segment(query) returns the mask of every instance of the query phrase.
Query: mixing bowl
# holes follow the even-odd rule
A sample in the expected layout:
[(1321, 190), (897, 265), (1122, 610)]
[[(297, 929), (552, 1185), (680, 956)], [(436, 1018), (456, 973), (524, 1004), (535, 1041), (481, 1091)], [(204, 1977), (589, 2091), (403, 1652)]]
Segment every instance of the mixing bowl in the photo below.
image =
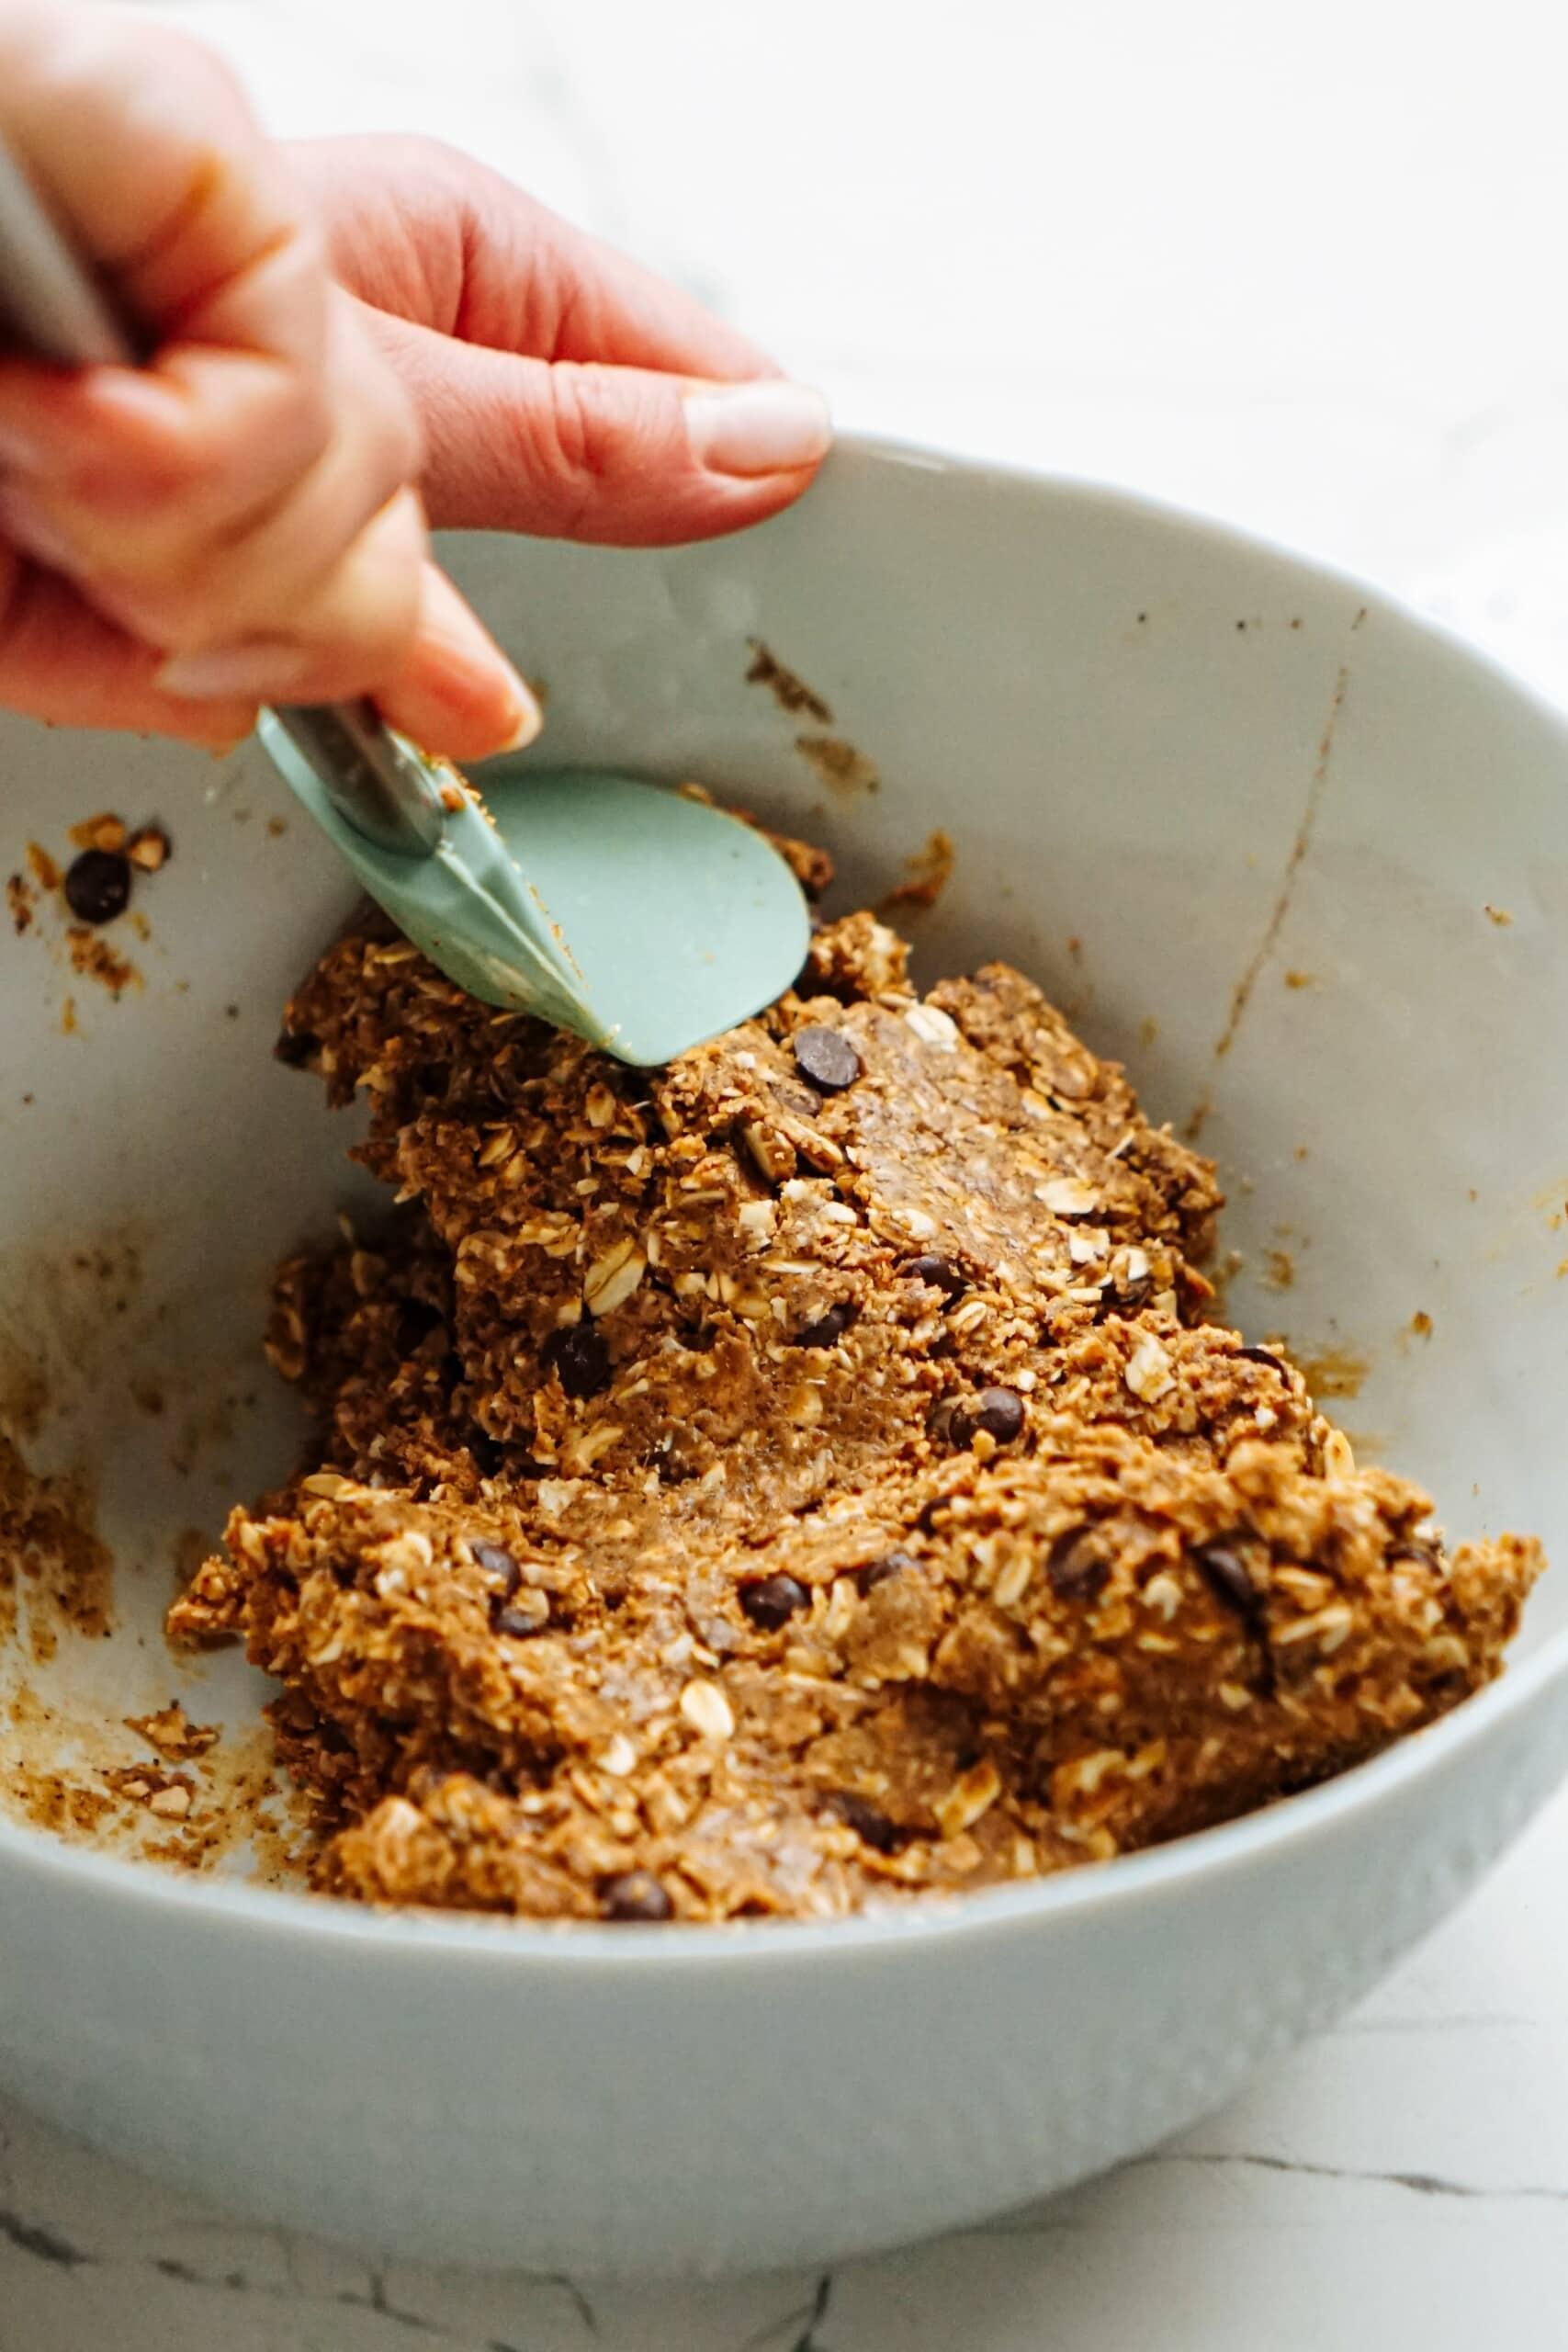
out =
[[(267, 1057), (283, 997), (350, 902), (344, 878), (253, 751), (226, 761), (7, 721), (0, 730), (0, 874), (70, 854), (69, 828), (104, 809), (165, 827), (174, 853), (112, 930), (72, 941), (54, 895), (23, 882), (0, 944), (0, 1395), (33, 1472), (62, 1482), (32, 1500), (39, 1559), (0, 1652), (0, 2080), (44, 2115), (176, 2184), (249, 2215), (445, 2263), (692, 2274), (842, 2256), (982, 2216), (1127, 2157), (1229, 2096), (1253, 2069), (1351, 2002), (1457, 1899), (1555, 1782), (1568, 1750), (1568, 1581), (1547, 1576), (1510, 1675), (1437, 1727), (1325, 1788), (1161, 1851), (940, 1906), (833, 1925), (632, 1929), (368, 1914), (264, 1883), (290, 1823), (276, 1794), (253, 1837), (265, 1682), (231, 1652), (175, 1662), (159, 1631), (178, 1567), (288, 1462), (299, 1432), (258, 1349), (270, 1264), (359, 1196), (343, 1157), (354, 1123)], [(1359, 1444), (1427, 1482), (1454, 1535), (1517, 1525), (1568, 1551), (1561, 1404), (1568, 1334), (1567, 1143), (1558, 1064), (1568, 1024), (1568, 741), (1561, 719), (1463, 648), (1340, 577), (1126, 497), (891, 448), (846, 446), (800, 509), (745, 538), (642, 555), (464, 537), (445, 550), (461, 583), (547, 694), (549, 756), (699, 778), (833, 847), (845, 902), (878, 897), (945, 831), (953, 870), (917, 929), (925, 975), (1000, 953), (1042, 978), (1100, 1047), (1127, 1060), (1154, 1114), (1201, 1130), (1229, 1180), (1230, 1311), (1256, 1337), (1285, 1331)], [(157, 1759), (127, 1722), (178, 1700), (222, 1737), (191, 1772), (196, 1802), (138, 1803), (122, 1776)], [(79, 1531), (95, 1511), (113, 1574)]]

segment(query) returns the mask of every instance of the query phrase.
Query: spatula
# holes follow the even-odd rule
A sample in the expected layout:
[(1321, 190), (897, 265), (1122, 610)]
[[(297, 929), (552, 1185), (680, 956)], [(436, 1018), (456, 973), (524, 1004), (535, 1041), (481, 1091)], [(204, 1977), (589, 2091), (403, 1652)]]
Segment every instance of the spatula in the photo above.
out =
[[(488, 772), (483, 807), (456, 775), (385, 726), (369, 701), (263, 710), (257, 735), (280, 773), (372, 895), (412, 941), (465, 990), (499, 1007), (537, 1014), (636, 1066), (661, 1063), (759, 1011), (790, 983), (805, 958), (809, 922), (796, 879), (762, 834), (715, 807), (624, 774), (541, 772), (525, 761)], [(137, 365), (135, 342), (54, 222), (20, 166), (0, 141), (0, 322), (13, 345), (63, 366)]]

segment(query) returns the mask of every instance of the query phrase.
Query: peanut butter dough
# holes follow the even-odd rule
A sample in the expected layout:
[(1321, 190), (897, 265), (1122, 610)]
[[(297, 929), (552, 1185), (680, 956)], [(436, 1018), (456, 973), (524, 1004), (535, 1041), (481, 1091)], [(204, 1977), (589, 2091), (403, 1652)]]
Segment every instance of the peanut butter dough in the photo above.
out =
[(798, 986), (766, 1014), (657, 1073), (630, 1072), (569, 1037), (468, 1000), (404, 942), (373, 928), (336, 944), (288, 1007), (282, 1053), (372, 1110), (364, 1159), (397, 1202), (385, 1231), (280, 1271), (268, 1350), (320, 1411), (317, 1462), (264, 1510), (241, 1510), (170, 1620), (182, 1640), (237, 1634), (284, 1689), (272, 1712), (281, 1753), (321, 1807), (322, 1886), (367, 1900), (627, 1921), (827, 1915), (1100, 1860), (1228, 1817), (1337, 1771), (1442, 1713), (1494, 1675), (1541, 1560), (1517, 1537), (1444, 1551), (1415, 1487), (1355, 1462), (1286, 1361), (1202, 1318), (1213, 1294), (1200, 1270), (1220, 1202), (1212, 1166), (1143, 1118), (1121, 1069), (1095, 1058), (1027, 979), (999, 965), (917, 995), (899, 939), (866, 913), (821, 928)]

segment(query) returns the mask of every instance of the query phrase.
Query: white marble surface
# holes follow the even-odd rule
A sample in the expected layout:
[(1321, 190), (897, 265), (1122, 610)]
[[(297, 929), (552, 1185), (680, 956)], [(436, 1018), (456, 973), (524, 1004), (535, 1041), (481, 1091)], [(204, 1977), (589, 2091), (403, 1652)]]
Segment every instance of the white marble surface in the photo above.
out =
[[(1407, 0), (1324, 0), (1289, 13), (1245, 0), (1121, 0), (1121, 6), (805, 0), (770, 11), (728, 0), (171, 0), (156, 13), (198, 26), (239, 60), (279, 129), (427, 128), (473, 146), (563, 208), (695, 286), (830, 393), (840, 420), (1132, 483), (1273, 533), (1382, 580), (1568, 699), (1568, 165), (1549, 13), (1535, 0), (1440, 12)], [(1568, 1799), (1562, 1798), (1453, 1922), (1359, 2011), (1182, 2143), (1045, 2211), (883, 2262), (689, 2294), (387, 2269), (192, 2211), (0, 2106), (0, 2352), (397, 2352), (422, 2342), (458, 2352), (1469, 2352), (1483, 2340), (1542, 2352), (1568, 2337)]]

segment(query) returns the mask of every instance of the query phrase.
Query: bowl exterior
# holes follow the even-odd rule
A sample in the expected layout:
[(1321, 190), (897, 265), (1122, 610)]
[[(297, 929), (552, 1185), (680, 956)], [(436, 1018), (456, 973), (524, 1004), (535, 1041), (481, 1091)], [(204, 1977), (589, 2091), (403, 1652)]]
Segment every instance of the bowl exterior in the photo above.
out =
[(1568, 1758), (1568, 1710), (1552, 1684), (1475, 1744), (1458, 1742), (1381, 1794), (1213, 1861), (1196, 1840), (1061, 1912), (957, 1907), (936, 1929), (871, 1939), (761, 1930), (671, 1951), (574, 1955), (570, 1931), (551, 1957), (517, 1962), (504, 1929), (468, 1945), (325, 1931), (297, 1912), (258, 1919), (212, 1907), (172, 1912), (130, 1882), (109, 1895), (47, 1855), (7, 1873), (0, 2036), (6, 2078), (39, 2112), (190, 2193), (253, 2217), (432, 2264), (685, 2278), (828, 2261), (979, 2220), (1132, 2157), (1222, 2102), (1263, 2062), (1339, 2013), (1462, 1894), (1557, 1781)]

